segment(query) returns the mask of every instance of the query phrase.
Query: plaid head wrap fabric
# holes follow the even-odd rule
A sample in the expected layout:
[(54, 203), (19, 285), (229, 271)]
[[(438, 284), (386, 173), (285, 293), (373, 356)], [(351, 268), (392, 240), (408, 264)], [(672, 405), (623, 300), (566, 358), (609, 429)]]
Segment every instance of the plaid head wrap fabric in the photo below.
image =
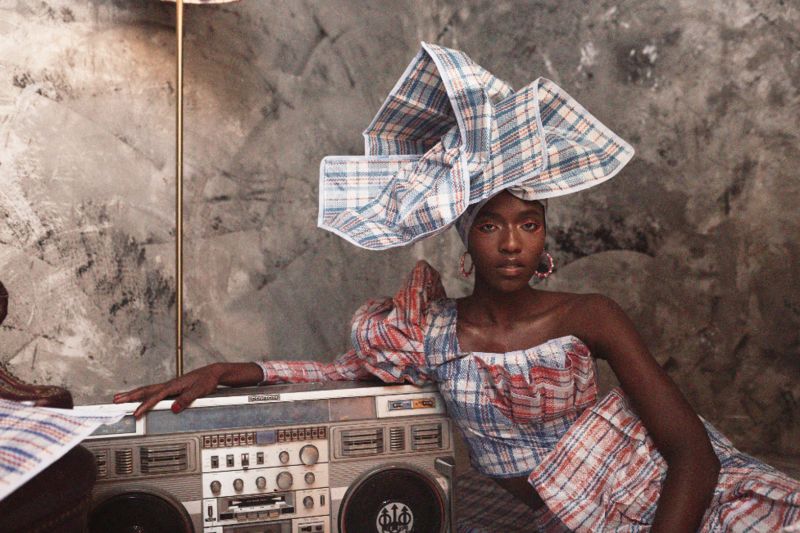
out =
[(482, 203), (504, 189), (525, 200), (543, 199), (563, 195), (596, 185), (616, 175), (633, 156), (634, 149), (584, 109), (580, 104), (550, 80), (539, 78), (515, 93), (509, 85), (482, 68), (462, 52), (422, 42), (422, 47), (365, 131), (365, 156), (330, 156), (321, 160), (318, 227), (326, 229), (361, 247), (377, 250), (406, 245), (440, 232), (452, 225), (471, 205)]

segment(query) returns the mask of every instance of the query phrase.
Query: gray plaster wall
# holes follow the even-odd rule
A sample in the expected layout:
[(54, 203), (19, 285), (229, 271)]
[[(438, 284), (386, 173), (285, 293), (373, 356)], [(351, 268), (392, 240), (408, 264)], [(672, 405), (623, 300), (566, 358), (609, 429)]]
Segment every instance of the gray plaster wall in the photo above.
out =
[[(361, 251), (316, 227), (318, 161), (326, 154), (362, 154), (361, 132), (424, 39), (462, 49), (484, 66), (518, 88), (541, 75), (555, 80), (636, 147), (637, 157), (622, 174), (598, 188), (550, 202), (548, 240), (558, 266), (546, 289), (603, 292), (617, 299), (638, 324), (653, 352), (699, 411), (741, 446), (790, 470), (800, 467), (800, 337), (798, 130), (800, 115), (800, 12), (797, 2), (757, 0), (486, 1), (249, 0), (220, 6), (186, 6), (186, 367), (190, 369), (216, 360), (245, 361), (261, 357), (328, 360), (346, 348), (350, 313), (367, 297), (392, 293), (416, 259), (425, 257), (443, 272), (451, 295), (463, 295), (469, 287), (455, 275), (461, 246), (453, 233), (405, 249), (379, 253)], [(167, 378), (173, 373), (174, 311), (174, 6), (156, 1), (51, 0), (32, 2), (0, 0), (0, 277), (11, 293), (10, 317), (0, 329), (0, 357), (23, 380), (69, 386), (80, 403), (108, 402), (112, 392)], [(614, 379), (604, 369), (603, 383), (610, 387)]]

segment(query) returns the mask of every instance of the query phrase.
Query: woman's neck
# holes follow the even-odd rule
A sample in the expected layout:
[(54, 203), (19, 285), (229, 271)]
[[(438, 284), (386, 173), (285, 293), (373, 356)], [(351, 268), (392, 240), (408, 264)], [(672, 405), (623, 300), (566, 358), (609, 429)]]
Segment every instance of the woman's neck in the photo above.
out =
[(469, 313), (471, 321), (485, 321), (496, 325), (511, 324), (519, 319), (522, 310), (528, 308), (537, 291), (528, 286), (524, 287), (517, 291), (511, 292), (504, 292), (494, 289), (477, 277), (472, 295), (466, 298), (471, 309), (480, 309), (480, 316), (474, 313)]

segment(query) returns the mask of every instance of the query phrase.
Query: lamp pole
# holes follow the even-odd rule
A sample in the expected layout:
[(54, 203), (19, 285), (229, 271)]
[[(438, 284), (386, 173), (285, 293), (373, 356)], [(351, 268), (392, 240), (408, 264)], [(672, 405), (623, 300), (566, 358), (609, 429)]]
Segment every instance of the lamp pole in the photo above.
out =
[(176, 216), (176, 345), (175, 371), (176, 377), (183, 376), (183, 222), (183, 84), (183, 0), (176, 0), (176, 39), (177, 43), (176, 92), (176, 202), (175, 210)]

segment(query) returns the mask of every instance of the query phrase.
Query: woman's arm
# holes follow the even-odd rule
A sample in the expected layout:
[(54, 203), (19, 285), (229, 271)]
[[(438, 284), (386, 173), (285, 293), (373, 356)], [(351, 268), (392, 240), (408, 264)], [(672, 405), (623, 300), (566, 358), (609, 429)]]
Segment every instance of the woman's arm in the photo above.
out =
[(603, 296), (591, 295), (584, 298), (573, 316), (578, 318), (579, 336), (586, 341), (596, 356), (607, 360), (668, 466), (652, 529), (653, 533), (664, 532), (674, 533), (696, 531), (709, 504), (717, 481), (720, 465), (704, 426), (676, 385), (651, 355), (631, 321), (616, 303)]
[(189, 372), (182, 376), (162, 383), (140, 387), (127, 392), (116, 394), (113, 399), (114, 403), (135, 402), (142, 402), (133, 414), (138, 418), (142, 416), (160, 401), (170, 396), (177, 396), (171, 408), (173, 412), (177, 413), (188, 407), (195, 399), (213, 393), (219, 385), (235, 387), (262, 384), (360, 380), (375, 379), (364, 368), (363, 362), (357, 358), (355, 352), (351, 350), (340, 356), (332, 363), (323, 363), (312, 361), (268, 361), (257, 363), (214, 363)]

